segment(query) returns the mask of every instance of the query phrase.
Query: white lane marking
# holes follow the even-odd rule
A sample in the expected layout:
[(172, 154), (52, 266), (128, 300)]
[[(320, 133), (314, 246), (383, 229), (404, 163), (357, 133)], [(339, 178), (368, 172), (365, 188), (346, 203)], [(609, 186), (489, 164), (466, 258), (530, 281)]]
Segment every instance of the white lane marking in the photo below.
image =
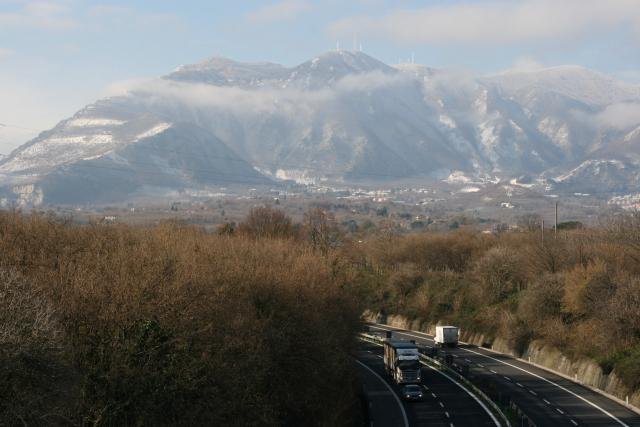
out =
[(535, 391), (531, 390), (529, 390), (529, 394), (530, 393), (535, 396), (537, 396), (537, 393)]
[(383, 356), (377, 355), (376, 354), (377, 357), (383, 359)]
[(516, 383), (517, 386), (522, 388), (525, 387), (521, 384), (519, 383)]
[(543, 400), (546, 404), (551, 405), (551, 404), (547, 399), (543, 399)]
[(431, 394), (433, 398), (437, 398), (436, 394), (432, 392)]
[(556, 409), (560, 414), (564, 414), (564, 413), (561, 409), (557, 408)]
[[(532, 372), (512, 364), (492, 357), (466, 348), (459, 347), (461, 351), (466, 351), (512, 367), (533, 376), (557, 387), (567, 392), (600, 411), (611, 418), (624, 427), (629, 427), (628, 425), (603, 408), (576, 393), (550, 380)], [(417, 336), (398, 331), (399, 333), (410, 336)], [(389, 329), (379, 328), (376, 329), (388, 330)], [(424, 333), (415, 331), (424, 335)], [(417, 337), (423, 339), (422, 337)]]
[[(485, 411), (490, 417), (493, 421), (497, 427), (501, 427), (501, 424), (495, 416), (484, 403), (479, 398), (460, 383), (453, 378), (447, 374), (428, 365), (424, 362), (421, 361), (420, 363), (432, 370), (442, 375), (451, 381), (463, 390), (477, 402)], [(432, 393), (433, 396), (436, 397), (435, 394)]]
[(478, 363), (477, 365), (481, 368), (484, 368), (484, 365)]
[(441, 402), (439, 402), (439, 405), (443, 408), (444, 408), (444, 404)]
[[(493, 413), (489, 409), (479, 398), (460, 383), (447, 374), (428, 365), (424, 361), (419, 362), (426, 367), (438, 373), (448, 379), (459, 387), (463, 390), (477, 402), (485, 411), (493, 421), (497, 427), (502, 427), (500, 423)], [(436, 398), (436, 394), (432, 393), (432, 397)], [(407, 416), (406, 415), (403, 408), (403, 415)], [(399, 402), (397, 395), (394, 395)], [(382, 346), (380, 343), (375, 345)], [(389, 387), (386, 381), (385, 384)], [(407, 420), (405, 417), (405, 423)], [(361, 364), (363, 363), (357, 361)], [(372, 372), (375, 374), (375, 372), (371, 371)], [(377, 374), (378, 378), (380, 378)]]
[(445, 412), (445, 416), (448, 418), (450, 418), (450, 416), (448, 412), (446, 410)]
[(422, 387), (423, 387), (425, 391), (429, 391), (429, 389), (426, 385), (422, 385)]
[(469, 359), (464, 358), (466, 359), (464, 360), (468, 363), (472, 363), (473, 362)]
[(619, 424), (625, 427), (629, 427), (628, 425), (618, 418), (603, 408), (585, 398), (570, 390), (565, 387), (558, 384), (550, 380), (532, 372), (512, 364), (472, 350), (464, 348), (461, 348), (461, 350), (473, 353), (512, 367), (544, 381), (559, 388), (560, 389), (574, 396), (593, 407), (597, 409), (614, 420)]
[(510, 378), (507, 376), (503, 376), (506, 380), (511, 381), (512, 381), (511, 378)]
[(570, 421), (573, 425), (577, 426), (578, 424), (575, 420), (571, 419), (570, 420)]
[(490, 369), (489, 371), (494, 374), (497, 374), (497, 372), (493, 370)]
[(405, 427), (409, 427), (409, 423), (408, 419), (407, 414), (403, 405), (399, 398), (388, 383), (379, 375), (365, 364), (357, 360), (355, 361), (369, 371), (385, 385), (387, 389), (391, 392), (400, 408), (402, 414)]

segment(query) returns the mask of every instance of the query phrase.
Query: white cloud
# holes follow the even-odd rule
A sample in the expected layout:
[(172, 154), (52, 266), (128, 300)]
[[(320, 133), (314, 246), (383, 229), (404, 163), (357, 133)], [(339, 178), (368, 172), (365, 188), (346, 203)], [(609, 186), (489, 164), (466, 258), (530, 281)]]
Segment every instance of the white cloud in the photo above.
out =
[(294, 111), (297, 107), (301, 112), (305, 104), (323, 102), (331, 98), (332, 94), (328, 91), (304, 92), (294, 89), (261, 89), (251, 90), (234, 87), (223, 87), (204, 84), (179, 82), (163, 79), (140, 79), (118, 82), (110, 87), (108, 93), (112, 96), (131, 94), (146, 103), (162, 105), (169, 103), (177, 103), (193, 107), (221, 108), (230, 109), (240, 114), (255, 114), (283, 112), (290, 109)]
[(602, 126), (614, 128), (620, 130), (625, 130), (640, 125), (640, 103), (627, 102), (610, 105), (601, 112), (596, 115), (596, 122)]
[(375, 71), (354, 76), (348, 76), (336, 82), (330, 87), (317, 90), (307, 90), (291, 86), (285, 89), (278, 87), (271, 88), (249, 89), (234, 87), (215, 86), (206, 84), (181, 82), (164, 79), (138, 79), (116, 82), (108, 88), (106, 96), (125, 96), (130, 94), (145, 103), (157, 106), (164, 106), (176, 103), (189, 108), (223, 108), (244, 117), (255, 115), (269, 114), (302, 117), (311, 116), (313, 112), (323, 108), (334, 110), (343, 106), (345, 98), (350, 99), (356, 93), (366, 93), (392, 85), (403, 84), (407, 81), (408, 77), (402, 74), (390, 75)]
[(19, 1), (14, 2), (20, 6), (17, 10), (10, 12), (0, 12), (0, 27), (35, 28), (45, 30), (52, 30), (95, 29), (102, 30), (125, 26), (137, 28), (147, 26), (176, 29), (182, 27), (182, 21), (175, 15), (164, 13), (147, 13), (137, 9), (125, 6), (107, 5), (100, 5), (88, 6), (74, 0), (27, 0)]
[(0, 26), (11, 27), (26, 27), (51, 30), (66, 30), (76, 27), (79, 23), (72, 17), (72, 9), (68, 1), (62, 0), (38, 0), (23, 2), (20, 11), (14, 12), (0, 13)]
[(510, 70), (513, 71), (517, 71), (528, 72), (537, 71), (541, 70), (545, 68), (545, 66), (531, 57), (526, 56), (524, 57), (519, 57), (514, 61), (513, 65)]
[(629, 83), (636, 84), (640, 84), (640, 69), (631, 69), (627, 70), (622, 70), (613, 74), (618, 78)]
[(311, 3), (304, 0), (283, 0), (276, 3), (261, 7), (248, 14), (247, 17), (248, 21), (254, 23), (267, 23), (291, 20), (303, 13), (311, 9)]
[(175, 15), (167, 13), (145, 13), (132, 7), (109, 5), (97, 5), (90, 7), (87, 11), (87, 15), (97, 22), (101, 27), (112, 28), (115, 26), (129, 26), (138, 27), (145, 26), (170, 27), (175, 30), (177, 28), (183, 27), (183, 23), (179, 17)]
[(397, 10), (378, 17), (362, 16), (343, 19), (330, 25), (329, 32), (336, 36), (344, 36), (355, 33), (364, 34), (374, 37), (385, 37), (408, 43), (468, 43), (472, 44), (489, 43), (505, 44), (545, 40), (560, 42), (567, 41), (627, 25), (640, 32), (640, 8), (637, 0), (528, 0), (516, 1), (496, 0), (489, 2), (467, 2), (433, 6), (412, 10)]

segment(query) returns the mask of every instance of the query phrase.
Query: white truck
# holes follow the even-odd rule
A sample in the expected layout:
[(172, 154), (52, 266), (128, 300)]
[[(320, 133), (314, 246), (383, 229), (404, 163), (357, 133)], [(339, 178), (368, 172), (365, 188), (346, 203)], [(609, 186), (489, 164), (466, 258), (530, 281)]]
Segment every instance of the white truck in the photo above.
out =
[(443, 347), (456, 347), (458, 344), (459, 332), (459, 328), (454, 326), (436, 326), (435, 342), (436, 346)]

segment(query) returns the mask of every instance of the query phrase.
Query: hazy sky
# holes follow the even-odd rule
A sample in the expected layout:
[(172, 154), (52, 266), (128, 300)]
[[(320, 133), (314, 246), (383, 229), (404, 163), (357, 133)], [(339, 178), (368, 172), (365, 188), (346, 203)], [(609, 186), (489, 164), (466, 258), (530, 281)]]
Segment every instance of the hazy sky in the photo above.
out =
[(0, 123), (9, 126), (0, 126), (0, 154), (8, 151), (103, 95), (112, 82), (162, 75), (181, 64), (197, 62), (207, 57), (220, 55), (243, 61), (265, 60), (294, 65), (335, 47), (338, 40), (345, 49), (361, 43), (365, 52), (391, 64), (415, 54), (416, 62), (436, 67), (464, 67), (484, 74), (512, 67), (533, 67), (541, 65), (577, 64), (596, 69), (635, 83), (640, 83), (640, 0), (442, 0), (420, 1), (398, 0), (269, 0), (265, 1), (165, 0), (96, 1), (90, 0), (0, 0)]

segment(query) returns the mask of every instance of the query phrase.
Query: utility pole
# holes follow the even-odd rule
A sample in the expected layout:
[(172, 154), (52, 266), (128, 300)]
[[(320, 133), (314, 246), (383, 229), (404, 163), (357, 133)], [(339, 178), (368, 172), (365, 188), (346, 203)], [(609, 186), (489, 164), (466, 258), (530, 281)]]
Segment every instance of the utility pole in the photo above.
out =
[(558, 203), (556, 200), (555, 205), (555, 221), (554, 234), (554, 238), (557, 239), (558, 223)]

